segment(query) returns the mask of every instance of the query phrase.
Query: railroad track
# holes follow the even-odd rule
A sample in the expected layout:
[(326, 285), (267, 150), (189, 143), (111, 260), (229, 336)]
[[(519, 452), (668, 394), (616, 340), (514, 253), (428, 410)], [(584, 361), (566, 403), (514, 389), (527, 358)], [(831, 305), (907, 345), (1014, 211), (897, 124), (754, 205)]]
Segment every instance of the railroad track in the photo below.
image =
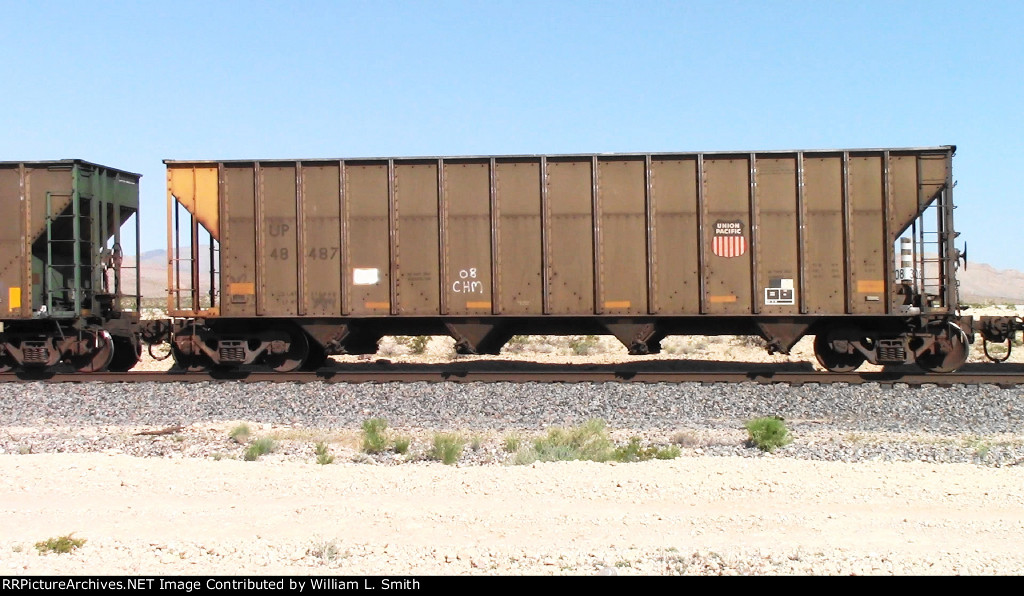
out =
[(172, 370), (85, 374), (66, 372), (0, 374), (0, 382), (45, 382), (49, 383), (80, 382), (124, 383), (129, 382), (187, 383), (194, 382), (380, 383), (389, 382), (481, 382), (604, 383), (608, 382), (681, 383), (734, 383), (753, 382), (765, 384), (856, 384), (875, 383), (885, 386), (900, 384), (915, 386), (931, 385), (946, 386), (987, 384), (1007, 388), (1024, 384), (1024, 365), (1006, 364), (971, 364), (952, 374), (925, 374), (909, 366), (874, 372), (832, 373), (813, 370), (809, 364), (714, 363), (700, 368), (701, 362), (676, 363), (672, 366), (630, 363), (599, 365), (552, 365), (503, 361), (439, 364), (397, 364), (379, 361), (374, 363), (344, 364), (309, 372), (279, 373), (243, 369), (196, 373)]

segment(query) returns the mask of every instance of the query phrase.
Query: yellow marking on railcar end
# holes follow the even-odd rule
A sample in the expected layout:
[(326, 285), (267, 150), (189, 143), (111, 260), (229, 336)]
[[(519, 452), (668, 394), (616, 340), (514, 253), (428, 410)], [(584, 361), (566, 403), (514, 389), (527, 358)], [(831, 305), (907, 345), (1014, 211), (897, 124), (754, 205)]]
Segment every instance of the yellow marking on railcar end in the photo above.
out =
[(708, 301), (712, 303), (734, 303), (738, 301), (737, 296), (733, 295), (712, 295), (708, 297)]
[(21, 308), (21, 287), (10, 287), (9, 290), (9, 309), (13, 311), (13, 310)]
[(466, 307), (470, 309), (490, 309), (492, 305), (490, 301), (471, 301), (466, 303)]
[(365, 302), (364, 305), (366, 308), (373, 309), (390, 309), (390, 302)]
[(884, 280), (857, 280), (857, 293), (884, 293)]
[(255, 295), (255, 285), (251, 282), (237, 282), (229, 284), (229, 294), (236, 295)]

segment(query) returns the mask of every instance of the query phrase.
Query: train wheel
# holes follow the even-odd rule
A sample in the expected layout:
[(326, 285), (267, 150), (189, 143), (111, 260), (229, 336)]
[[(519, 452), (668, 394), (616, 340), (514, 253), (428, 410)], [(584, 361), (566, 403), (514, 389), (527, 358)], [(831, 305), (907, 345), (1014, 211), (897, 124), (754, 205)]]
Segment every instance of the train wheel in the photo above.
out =
[(310, 355), (310, 349), (309, 342), (304, 332), (296, 329), (283, 329), (279, 332), (287, 338), (288, 346), (286, 352), (275, 354), (265, 354), (264, 359), (265, 365), (277, 372), (291, 372), (301, 368)]
[(841, 353), (833, 350), (829, 343), (828, 334), (819, 334), (815, 337), (814, 346), (815, 354), (816, 358), (821, 365), (828, 370), (834, 372), (851, 372), (860, 366), (865, 360), (864, 355), (859, 352), (847, 353)]
[(328, 356), (325, 350), (316, 341), (309, 341), (309, 353), (304, 364), (301, 366), (302, 370), (313, 371), (322, 367), (328, 362)]
[(8, 352), (4, 351), (3, 353), (0, 353), (0, 373), (6, 373), (11, 371), (18, 367), (18, 363)]
[(938, 345), (936, 353), (926, 353), (917, 357), (916, 361), (919, 367), (929, 372), (946, 373), (953, 372), (966, 362), (969, 354), (969, 347), (967, 335), (959, 326), (953, 323), (948, 323), (946, 331), (948, 335), (948, 345)]
[(107, 331), (97, 332), (94, 337), (94, 341), (96, 345), (91, 351), (85, 354), (71, 357), (70, 360), (71, 365), (79, 372), (83, 373), (100, 372), (105, 371), (111, 363), (114, 357), (115, 349), (113, 340)]
[(121, 337), (114, 337), (114, 356), (107, 369), (114, 372), (125, 372), (133, 368), (140, 361), (142, 353), (142, 348), (141, 343), (135, 342), (127, 338)]
[(212, 364), (208, 358), (204, 355), (186, 354), (179, 349), (172, 340), (171, 345), (171, 352), (175, 365), (175, 367), (186, 372), (206, 372), (210, 370)]

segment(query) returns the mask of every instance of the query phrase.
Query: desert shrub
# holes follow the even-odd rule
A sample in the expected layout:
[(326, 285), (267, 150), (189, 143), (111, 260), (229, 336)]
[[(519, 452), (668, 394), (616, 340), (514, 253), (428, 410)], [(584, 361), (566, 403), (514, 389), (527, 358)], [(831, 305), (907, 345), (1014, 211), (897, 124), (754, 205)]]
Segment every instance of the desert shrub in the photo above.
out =
[(588, 335), (584, 336), (569, 336), (569, 347), (573, 354), (578, 355), (588, 355), (594, 353), (598, 347), (599, 341), (598, 337), (594, 335)]
[(68, 554), (84, 545), (87, 540), (83, 539), (73, 538), (73, 533), (58, 537), (35, 543), (35, 548), (42, 554), (52, 553), (59, 554)]
[(771, 452), (778, 448), (790, 443), (792, 439), (782, 417), (762, 417), (750, 420), (744, 423), (749, 435), (749, 443), (766, 452)]
[(254, 461), (261, 456), (272, 452), (277, 447), (276, 443), (273, 439), (266, 437), (255, 440), (251, 443), (246, 450), (243, 457), (244, 461)]
[(731, 341), (734, 345), (752, 348), (764, 348), (767, 344), (765, 340), (759, 336), (753, 335), (745, 335), (741, 336), (734, 336)]
[(331, 464), (335, 460), (334, 456), (330, 454), (327, 445), (323, 442), (316, 443), (314, 448), (316, 455), (316, 460), (318, 464), (323, 465)]
[(341, 556), (341, 551), (336, 542), (332, 540), (317, 540), (306, 551), (307, 554), (328, 563), (337, 559)]
[(683, 447), (694, 447), (701, 444), (700, 438), (693, 431), (679, 431), (671, 436), (671, 443)]
[(531, 447), (519, 450), (516, 457), (516, 464), (528, 464), (537, 461), (571, 461), (575, 460), (606, 461), (611, 457), (612, 446), (606, 430), (606, 423), (600, 419), (593, 419), (575, 428), (551, 428), (545, 437), (535, 440)]
[(678, 446), (659, 447), (654, 446), (642, 447), (640, 437), (633, 436), (626, 445), (615, 448), (612, 454), (612, 459), (616, 461), (626, 463), (631, 462), (646, 461), (652, 459), (659, 459), (664, 460), (678, 458), (681, 452)]
[(409, 453), (409, 444), (414, 441), (407, 436), (399, 436), (394, 438), (394, 453), (403, 455)]
[(413, 441), (407, 436), (400, 436), (394, 438), (394, 453), (403, 455), (409, 453), (409, 444)]
[(654, 455), (655, 459), (664, 460), (673, 459), (677, 458), (681, 455), (681, 451), (679, 447), (674, 445), (663, 447), (658, 447)]
[(430, 340), (430, 336), (415, 336), (410, 339), (408, 345), (412, 354), (420, 355), (425, 352)]
[(382, 418), (372, 418), (365, 421), (362, 426), (362, 450), (367, 453), (374, 454), (384, 452), (387, 448), (388, 440), (386, 435), (387, 421)]
[(464, 445), (464, 441), (459, 435), (452, 433), (436, 433), (433, 438), (433, 444), (428, 452), (427, 457), (433, 460), (440, 461), (447, 465), (455, 464), (461, 454)]
[(249, 426), (243, 423), (233, 428), (229, 433), (229, 438), (240, 444), (247, 441), (251, 434), (251, 430)]
[(529, 342), (529, 337), (524, 335), (514, 335), (506, 343), (503, 350), (512, 353), (519, 353), (527, 350)]
[(390, 336), (386, 341), (381, 341), (381, 348), (380, 352), (385, 355), (399, 355), (405, 353), (416, 355), (424, 354), (431, 340), (431, 336)]
[(521, 438), (518, 435), (515, 434), (504, 437), (504, 447), (505, 451), (509, 453), (513, 453), (519, 450), (521, 446), (522, 442)]

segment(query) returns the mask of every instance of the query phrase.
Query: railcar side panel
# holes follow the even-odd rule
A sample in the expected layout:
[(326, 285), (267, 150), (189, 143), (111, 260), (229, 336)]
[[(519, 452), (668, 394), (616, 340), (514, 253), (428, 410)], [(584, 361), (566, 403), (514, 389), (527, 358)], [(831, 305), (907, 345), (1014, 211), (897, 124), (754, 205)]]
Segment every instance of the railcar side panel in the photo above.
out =
[(847, 249), (850, 253), (849, 312), (853, 314), (885, 314), (888, 305), (887, 292), (891, 266), (885, 259), (885, 232), (886, 218), (884, 210), (882, 160), (879, 155), (850, 155), (848, 163), (850, 236)]
[(297, 264), (300, 259), (297, 253), (296, 182), (294, 165), (261, 165), (257, 170), (259, 179), (258, 198), (260, 229), (257, 248), (257, 258), (262, 268), (257, 300), (257, 314), (269, 316), (295, 316), (296, 312), (298, 283)]
[(651, 208), (654, 212), (652, 268), (653, 268), (654, 298), (651, 313), (664, 315), (700, 313), (700, 292), (699, 253), (701, 241), (698, 224), (698, 207), (697, 194), (698, 180), (696, 158), (669, 159), (665, 158), (654, 158), (651, 167)]
[(599, 269), (600, 273), (598, 311), (605, 314), (645, 314), (648, 310), (646, 207), (645, 176), (646, 165), (643, 159), (633, 158), (627, 159), (609, 158), (598, 160), (597, 188), (599, 211)]
[(224, 165), (220, 199), (222, 290), (221, 314), (225, 316), (256, 316), (256, 230), (254, 169), (250, 166)]
[(800, 297), (799, 236), (798, 226), (797, 161), (796, 156), (758, 158), (756, 162), (756, 197), (757, 209), (755, 220), (758, 241), (754, 257), (758, 265), (756, 273), (754, 300), (760, 305), (760, 314), (783, 315), (799, 314)]
[(300, 172), (302, 221), (299, 231), (303, 254), (298, 255), (302, 280), (301, 294), (303, 298), (301, 308), (304, 314), (310, 316), (339, 316), (341, 312), (342, 274), (340, 178), (340, 165), (315, 163), (303, 164)]
[(440, 314), (439, 237), (437, 162), (395, 162), (394, 198), (397, 224), (394, 264), (397, 275), (396, 294), (393, 301), (397, 306), (397, 315), (436, 315)]
[(590, 314), (594, 312), (595, 304), (593, 198), (592, 159), (577, 159), (559, 160), (549, 159), (547, 163), (548, 231), (549, 311), (553, 314)]
[(542, 231), (541, 165), (539, 160), (515, 160), (497, 160), (495, 168), (496, 197), (498, 208), (498, 244), (500, 257), (498, 261), (499, 313), (512, 315), (538, 315), (544, 312), (545, 267)]
[(449, 161), (444, 164), (443, 195), (442, 204), (445, 210), (445, 235), (443, 256), (446, 274), (442, 281), (446, 297), (447, 313), (467, 315), (491, 314), (492, 308), (491, 247), (490, 162), (472, 161)]
[(809, 314), (841, 314), (846, 312), (846, 281), (844, 250), (846, 240), (843, 207), (843, 176), (842, 157), (838, 155), (825, 156), (804, 156), (804, 171), (805, 245), (804, 288), (806, 309)]
[(347, 253), (348, 270), (344, 272), (348, 313), (354, 316), (388, 315), (391, 311), (391, 226), (389, 216), (389, 175), (387, 163), (352, 162), (346, 164), (345, 185), (346, 228), (345, 249)]
[(750, 204), (749, 159), (745, 157), (733, 157), (723, 156), (704, 159), (704, 229), (703, 238), (704, 244), (705, 312), (713, 314), (750, 314), (752, 306), (751, 293), (752, 251), (750, 245)]
[(28, 269), (25, 265), (26, 244), (24, 230), (27, 205), (22, 199), (22, 189), (21, 170), (17, 165), (0, 167), (0, 204), (4, 211), (4, 217), (0, 217), (0, 317), (24, 317), (30, 312), (32, 295), (27, 282)]

